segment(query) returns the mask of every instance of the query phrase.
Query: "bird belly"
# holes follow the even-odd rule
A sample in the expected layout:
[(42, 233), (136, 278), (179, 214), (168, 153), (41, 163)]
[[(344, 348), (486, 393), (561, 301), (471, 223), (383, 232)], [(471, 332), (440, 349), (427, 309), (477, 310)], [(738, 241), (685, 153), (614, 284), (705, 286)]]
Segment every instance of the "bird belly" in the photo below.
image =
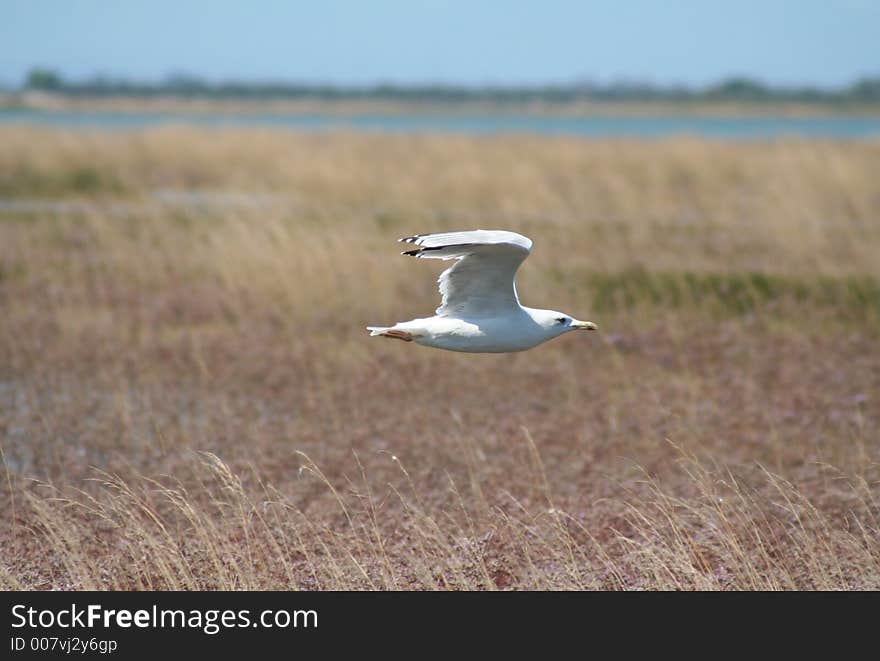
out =
[(430, 321), (423, 336), (415, 340), (419, 344), (426, 346), (453, 351), (473, 353), (503, 353), (527, 350), (548, 339), (522, 329), (518, 329), (507, 320), (495, 323), (491, 320), (465, 320), (434, 317)]

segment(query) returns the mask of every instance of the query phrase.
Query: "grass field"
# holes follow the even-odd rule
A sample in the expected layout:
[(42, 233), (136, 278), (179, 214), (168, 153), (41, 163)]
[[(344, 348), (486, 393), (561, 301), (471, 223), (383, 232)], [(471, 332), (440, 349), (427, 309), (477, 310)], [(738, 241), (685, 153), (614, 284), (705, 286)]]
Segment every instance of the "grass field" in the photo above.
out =
[[(176, 128), (134, 133), (0, 128), (0, 499), (0, 587), (19, 589), (880, 589), (880, 143), (795, 140), (735, 144), (682, 138), (654, 141), (390, 136)], [(425, 316), (437, 305), (435, 278), (444, 265), (401, 258), (395, 239), (410, 233), (476, 227), (518, 230), (536, 242), (517, 283), (524, 304), (559, 309), (599, 324), (600, 334), (571, 334), (522, 354), (466, 356), (368, 337), (364, 326)]]

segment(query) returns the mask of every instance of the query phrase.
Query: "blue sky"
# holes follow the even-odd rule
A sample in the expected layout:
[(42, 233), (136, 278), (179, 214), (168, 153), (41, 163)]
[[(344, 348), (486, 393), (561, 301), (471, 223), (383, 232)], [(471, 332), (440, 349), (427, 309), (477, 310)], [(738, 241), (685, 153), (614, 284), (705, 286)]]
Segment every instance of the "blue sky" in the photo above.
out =
[(586, 79), (602, 82), (624, 79), (671, 83), (701, 84), (739, 73), (774, 83), (833, 86), (847, 83), (860, 76), (880, 74), (880, 0), (777, 0), (584, 2), (556, 0), (526, 2), (431, 0), (296, 1), (166, 0), (0, 0), (0, 84), (18, 84), (33, 65), (53, 67), (72, 79), (102, 74), (157, 81), (172, 72), (185, 72), (211, 79), (265, 79), (364, 84), (380, 82), (540, 83)]

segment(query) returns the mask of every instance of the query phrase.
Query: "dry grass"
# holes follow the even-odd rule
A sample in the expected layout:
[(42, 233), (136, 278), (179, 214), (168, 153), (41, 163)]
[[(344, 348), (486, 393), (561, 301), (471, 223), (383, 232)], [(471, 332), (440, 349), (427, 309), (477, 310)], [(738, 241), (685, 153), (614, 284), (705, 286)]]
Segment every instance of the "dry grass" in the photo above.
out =
[[(6, 588), (261, 589), (879, 589), (880, 581), (880, 144), (794, 140), (742, 145), (692, 140), (594, 141), (518, 137), (458, 138), (179, 129), (100, 133), (0, 129), (0, 447), (3, 453), (0, 584)], [(410, 232), (481, 226), (515, 229), (534, 237), (537, 249), (519, 279), (523, 302), (562, 309), (599, 322), (602, 334), (567, 336), (526, 353), (507, 356), (460, 355), (368, 338), (362, 326), (424, 315), (434, 307), (436, 266), (400, 259), (392, 239)]]

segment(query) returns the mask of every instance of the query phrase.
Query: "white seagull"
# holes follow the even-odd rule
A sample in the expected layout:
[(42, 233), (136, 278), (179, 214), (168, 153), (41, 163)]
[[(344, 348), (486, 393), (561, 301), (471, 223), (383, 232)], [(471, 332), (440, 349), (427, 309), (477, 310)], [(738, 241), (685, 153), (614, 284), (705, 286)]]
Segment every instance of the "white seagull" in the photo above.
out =
[(399, 239), (419, 247), (402, 253), (409, 256), (458, 261), (440, 275), (438, 282), (442, 300), (433, 317), (401, 322), (389, 327), (367, 327), (371, 336), (381, 336), (453, 351), (480, 353), (498, 353), (524, 351), (572, 330), (596, 330), (596, 325), (588, 321), (579, 321), (564, 313), (552, 310), (528, 308), (521, 305), (516, 292), (515, 277), (517, 269), (531, 252), (532, 240), (511, 231), (491, 230), (474, 230), (443, 233), (425, 234)]

